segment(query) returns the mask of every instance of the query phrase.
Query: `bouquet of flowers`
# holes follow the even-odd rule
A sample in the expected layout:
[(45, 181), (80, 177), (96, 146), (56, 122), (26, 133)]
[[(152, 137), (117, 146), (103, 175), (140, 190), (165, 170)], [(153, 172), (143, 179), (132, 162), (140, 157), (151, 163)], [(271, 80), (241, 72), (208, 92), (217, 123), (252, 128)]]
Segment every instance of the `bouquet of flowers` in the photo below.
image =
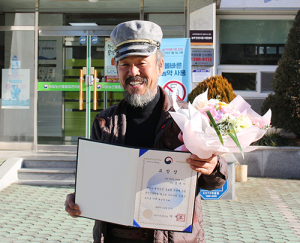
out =
[[(183, 133), (182, 136), (184, 142), (184, 146), (191, 152), (201, 158), (207, 158), (214, 154), (218, 155), (229, 152), (241, 152), (244, 158), (244, 152), (250, 152), (257, 148), (253, 146), (249, 147), (249, 145), (263, 137), (265, 133), (270, 126), (271, 114), (271, 109), (263, 116), (261, 116), (252, 110), (250, 105), (239, 95), (233, 101), (228, 104), (221, 102), (217, 99), (207, 99), (207, 94), (208, 90), (195, 98), (192, 105), (189, 102), (188, 109), (180, 109), (176, 102), (176, 89), (172, 95), (175, 112), (169, 112)], [(182, 150), (181, 146), (178, 150)]]

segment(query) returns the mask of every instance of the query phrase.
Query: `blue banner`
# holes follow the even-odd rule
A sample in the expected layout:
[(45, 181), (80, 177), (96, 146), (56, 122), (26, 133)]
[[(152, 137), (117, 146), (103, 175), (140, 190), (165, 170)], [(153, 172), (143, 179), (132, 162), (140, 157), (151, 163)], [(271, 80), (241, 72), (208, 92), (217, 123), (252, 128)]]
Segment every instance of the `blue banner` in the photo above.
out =
[(171, 38), (169, 39), (162, 39), (161, 49), (165, 54), (165, 64), (164, 71), (162, 75), (159, 79), (158, 84), (165, 89), (166, 92), (171, 96), (173, 91), (177, 85), (177, 97), (182, 100), (187, 101), (187, 95), (192, 91), (191, 72), (191, 57), (190, 38)]

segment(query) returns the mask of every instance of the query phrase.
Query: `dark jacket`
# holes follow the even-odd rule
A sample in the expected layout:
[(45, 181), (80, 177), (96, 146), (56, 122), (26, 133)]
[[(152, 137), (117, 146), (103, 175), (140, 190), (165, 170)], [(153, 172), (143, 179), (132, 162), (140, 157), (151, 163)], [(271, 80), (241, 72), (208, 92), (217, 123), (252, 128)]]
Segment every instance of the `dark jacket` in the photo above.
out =
[[(100, 112), (95, 118), (93, 124), (91, 138), (93, 139), (115, 144), (124, 144), (126, 128), (126, 114), (128, 103), (123, 100), (120, 103)], [(183, 144), (178, 138), (180, 130), (179, 128), (169, 113), (169, 111), (174, 111), (172, 104), (173, 104), (171, 97), (162, 89), (160, 87), (161, 96), (164, 100), (161, 116), (156, 128), (155, 148), (156, 148), (173, 150)], [(201, 199), (199, 193), (196, 198), (195, 209), (195, 215), (192, 233), (182, 233), (156, 230), (154, 236), (154, 242), (165, 243), (175, 243), (184, 242), (188, 243), (205, 242), (203, 224)], [(221, 157), (219, 157), (219, 162), (214, 172), (209, 176), (198, 174), (198, 192), (200, 188), (210, 190), (220, 188), (225, 182), (228, 176), (227, 165), (226, 161)], [(95, 221), (94, 231), (93, 229), (94, 242), (100, 242), (104, 240), (106, 223), (100, 221)], [(179, 100), (177, 102), (181, 108), (187, 108), (187, 103)]]

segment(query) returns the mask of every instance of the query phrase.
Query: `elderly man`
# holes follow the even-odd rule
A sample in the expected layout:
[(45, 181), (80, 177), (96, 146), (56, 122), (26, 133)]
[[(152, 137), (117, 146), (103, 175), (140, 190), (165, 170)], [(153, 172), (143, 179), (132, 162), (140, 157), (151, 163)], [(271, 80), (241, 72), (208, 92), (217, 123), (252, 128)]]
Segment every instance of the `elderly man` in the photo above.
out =
[[(92, 139), (115, 144), (122, 144), (139, 147), (154, 148), (173, 150), (183, 143), (178, 137), (180, 130), (168, 112), (173, 111), (172, 100), (161, 87), (157, 85), (159, 76), (163, 74), (164, 66), (163, 54), (159, 49), (163, 34), (159, 26), (152, 22), (139, 20), (125, 22), (117, 25), (110, 36), (116, 51), (115, 60), (120, 83), (124, 89), (124, 98), (120, 103), (100, 112), (95, 118), (92, 129)], [(139, 242), (154, 242), (171, 243), (188, 242), (192, 243), (205, 241), (204, 235), (200, 194), (198, 193), (195, 204), (195, 213), (192, 233), (184, 233), (136, 228), (117, 225), (96, 220), (93, 232), (94, 242), (116, 243)], [(198, 188), (208, 189), (215, 189), (221, 187), (227, 179), (227, 163), (220, 157), (216, 156), (206, 159), (200, 158), (192, 154), (187, 161), (193, 170), (198, 172)], [(66, 211), (72, 216), (80, 216), (80, 209), (74, 202), (74, 194), (68, 194), (66, 201)], [(179, 107), (187, 107), (186, 102), (178, 101)], [(101, 200), (98, 205), (101, 207)]]

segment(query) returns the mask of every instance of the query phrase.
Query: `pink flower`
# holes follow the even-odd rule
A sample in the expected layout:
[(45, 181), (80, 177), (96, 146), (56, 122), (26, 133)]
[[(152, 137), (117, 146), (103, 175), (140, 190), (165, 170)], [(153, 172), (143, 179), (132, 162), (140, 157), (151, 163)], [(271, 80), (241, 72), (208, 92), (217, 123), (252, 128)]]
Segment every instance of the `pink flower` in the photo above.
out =
[(211, 114), (214, 119), (216, 119), (216, 118), (218, 114), (215, 108), (214, 107), (209, 105), (210, 106), (207, 106), (201, 109), (200, 112), (206, 116), (209, 121), (209, 118), (206, 112), (206, 111), (210, 111)]
[(253, 125), (254, 125), (259, 128), (263, 128), (265, 126), (269, 124), (261, 117), (254, 117), (256, 118), (250, 117), (251, 120)]
[(231, 106), (221, 106), (221, 111), (226, 114), (233, 114), (235, 112)]

